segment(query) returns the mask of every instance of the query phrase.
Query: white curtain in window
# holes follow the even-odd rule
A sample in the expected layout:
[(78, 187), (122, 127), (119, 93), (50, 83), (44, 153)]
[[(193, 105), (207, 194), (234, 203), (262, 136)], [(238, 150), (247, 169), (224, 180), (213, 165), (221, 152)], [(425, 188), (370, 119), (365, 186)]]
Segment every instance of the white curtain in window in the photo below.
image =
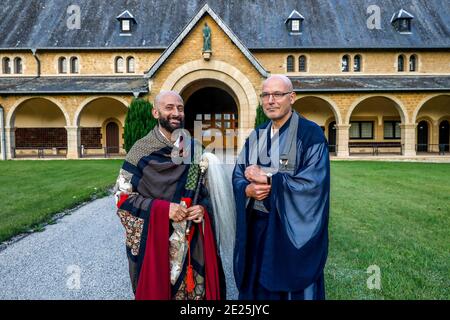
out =
[(372, 138), (372, 123), (361, 123), (361, 138)]
[(116, 59), (116, 72), (121, 73), (125, 72), (124, 71), (124, 59), (121, 57), (120, 57)]
[(350, 138), (359, 138), (359, 123), (351, 123), (350, 132), (349, 131)]
[(134, 73), (135, 71), (135, 61), (133, 57), (129, 57), (127, 60), (127, 72), (130, 73)]
[(388, 122), (384, 124), (384, 137), (387, 138), (394, 138), (394, 128), (392, 123), (390, 122)]

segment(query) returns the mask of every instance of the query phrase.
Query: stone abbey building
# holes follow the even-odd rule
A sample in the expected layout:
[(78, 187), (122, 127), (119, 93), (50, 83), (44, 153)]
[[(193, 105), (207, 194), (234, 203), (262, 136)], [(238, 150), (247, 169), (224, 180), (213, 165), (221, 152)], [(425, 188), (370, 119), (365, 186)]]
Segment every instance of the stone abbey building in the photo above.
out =
[[(202, 121), (205, 142), (212, 138), (208, 135), (215, 129), (227, 135), (231, 129), (253, 129), (262, 83), (270, 74), (285, 74), (293, 81), (297, 99), (294, 107), (305, 117), (318, 123), (323, 129), (333, 154), (343, 158), (361, 155), (397, 154), (406, 157), (442, 155), (449, 152), (450, 94), (450, 7), (449, 1), (433, 0), (274, 0), (188, 1), (126, 0), (108, 1), (86, 0), (63, 1), (49, 0), (2, 0), (0, 11), (0, 158), (41, 157), (75, 158), (92, 156), (123, 155), (123, 129), (127, 108), (135, 96), (152, 101), (159, 90), (176, 90), (183, 96), (186, 106), (186, 127), (192, 130), (195, 120)], [(244, 137), (225, 139), (227, 147), (239, 148)], [(204, 37), (205, 27), (211, 32), (210, 48), (205, 48)]]

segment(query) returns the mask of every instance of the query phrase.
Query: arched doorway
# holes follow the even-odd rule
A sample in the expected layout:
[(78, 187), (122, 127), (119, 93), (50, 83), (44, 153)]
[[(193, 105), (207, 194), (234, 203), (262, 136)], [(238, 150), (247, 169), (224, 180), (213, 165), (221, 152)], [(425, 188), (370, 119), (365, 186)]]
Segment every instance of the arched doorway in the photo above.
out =
[(450, 134), (450, 130), (449, 121), (445, 120), (439, 124), (439, 152), (449, 152)]
[(417, 151), (420, 152), (426, 152), (428, 151), (429, 131), (428, 122), (426, 121), (420, 121), (417, 127)]
[(117, 124), (115, 122), (111, 121), (106, 126), (106, 143), (107, 153), (110, 154), (115, 154), (119, 153), (119, 128)]
[(205, 147), (214, 142), (214, 148), (231, 149), (237, 150), (237, 137), (234, 133), (238, 126), (238, 108), (234, 97), (223, 88), (213, 87), (206, 86), (194, 91), (188, 89), (182, 96), (190, 94), (185, 101), (185, 127), (194, 137), (194, 124), (201, 125), (202, 131), (202, 142)]
[(336, 129), (335, 127), (336, 123), (337, 122), (333, 121), (329, 123), (328, 128), (328, 139), (329, 151), (330, 153), (335, 152), (336, 152)]

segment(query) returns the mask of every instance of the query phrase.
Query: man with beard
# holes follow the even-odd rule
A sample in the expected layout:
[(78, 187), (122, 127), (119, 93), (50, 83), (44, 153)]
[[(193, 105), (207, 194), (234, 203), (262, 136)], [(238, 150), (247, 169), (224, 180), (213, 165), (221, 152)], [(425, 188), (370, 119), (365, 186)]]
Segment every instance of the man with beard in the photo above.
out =
[(216, 300), (225, 297), (223, 281), (223, 272), (213, 233), (211, 212), (206, 188), (200, 184), (199, 200), (198, 204), (191, 204), (197, 188), (200, 170), (198, 163), (201, 146), (190, 138), (182, 128), (184, 124), (184, 104), (179, 94), (172, 91), (164, 91), (156, 96), (152, 114), (159, 124), (144, 137), (136, 142), (128, 153), (119, 174), (115, 188), (117, 212), (126, 231), (126, 247), (132, 287), (136, 299), (169, 300), (203, 299)]

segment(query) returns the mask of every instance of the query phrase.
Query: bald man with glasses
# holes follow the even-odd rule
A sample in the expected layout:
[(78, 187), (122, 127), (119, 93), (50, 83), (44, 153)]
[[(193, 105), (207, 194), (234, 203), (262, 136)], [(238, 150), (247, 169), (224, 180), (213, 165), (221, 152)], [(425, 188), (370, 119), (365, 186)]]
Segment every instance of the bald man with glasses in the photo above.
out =
[(264, 112), (269, 120), (258, 128), (249, 136), (239, 157), (233, 173), (233, 186), (237, 211), (236, 238), (234, 257), (234, 272), (240, 300), (314, 300), (325, 299), (324, 270), (328, 249), (329, 183), (330, 172), (328, 146), (323, 131), (318, 125), (300, 116), (292, 107), (296, 98), (291, 81), (285, 75), (275, 75), (268, 78), (263, 85), (261, 99)]

